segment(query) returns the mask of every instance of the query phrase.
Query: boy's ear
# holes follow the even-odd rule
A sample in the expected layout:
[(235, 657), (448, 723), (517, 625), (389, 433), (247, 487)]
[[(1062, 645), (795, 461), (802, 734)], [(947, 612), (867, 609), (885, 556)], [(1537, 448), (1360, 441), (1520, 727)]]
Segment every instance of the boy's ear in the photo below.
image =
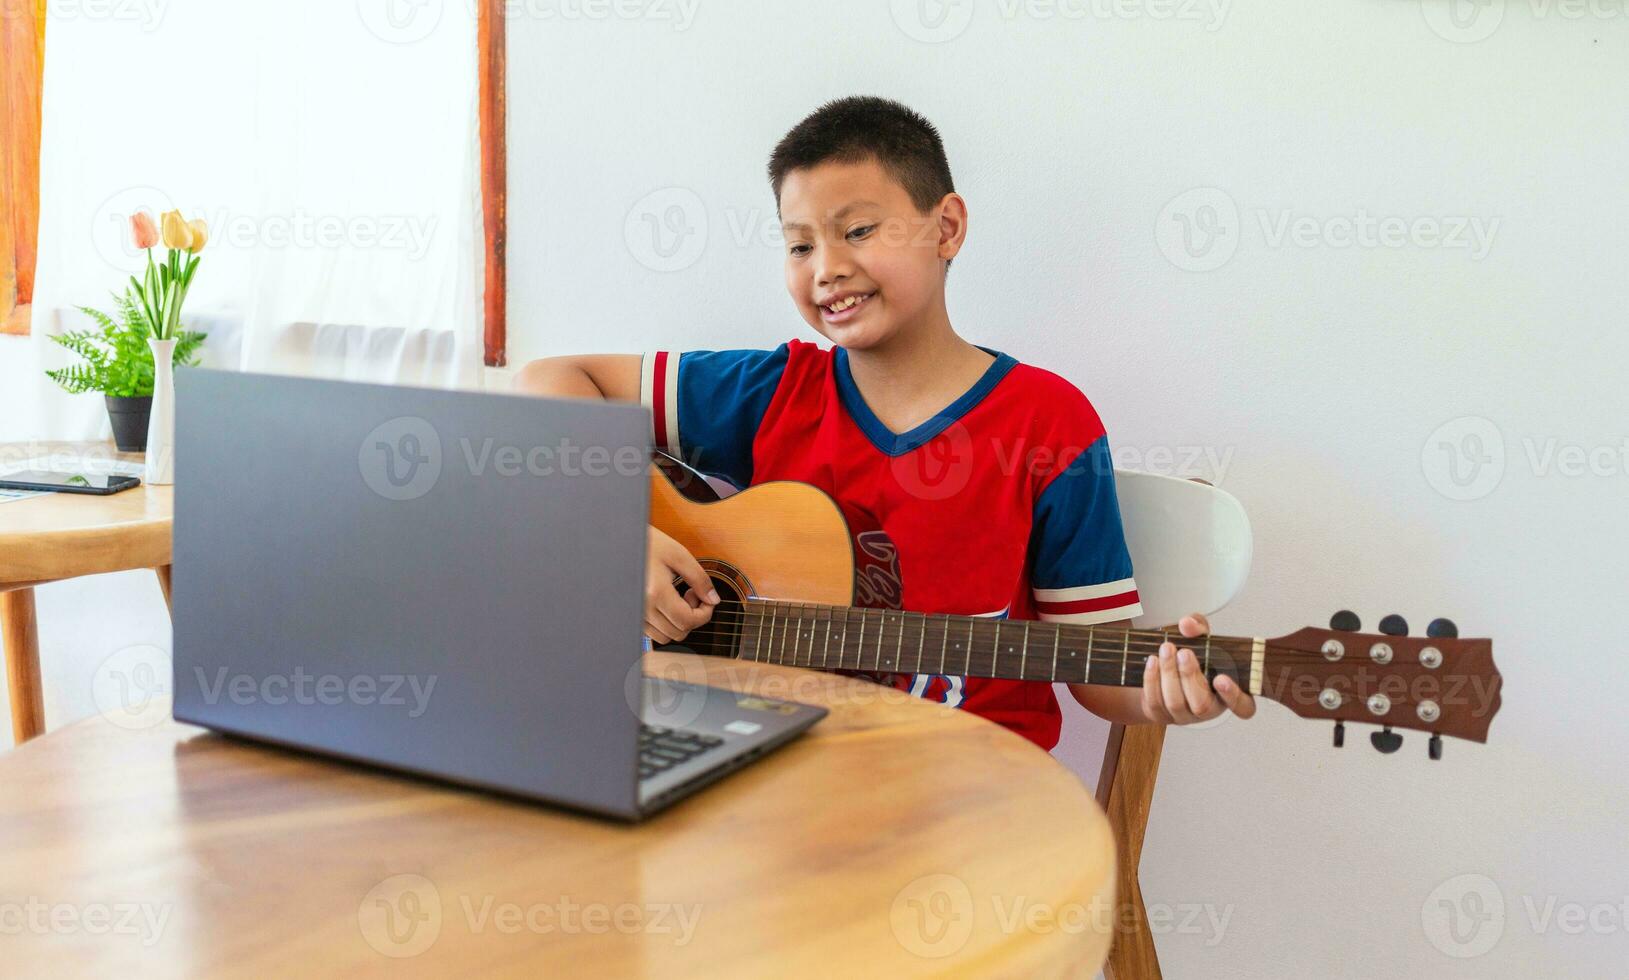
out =
[(952, 192), (945, 195), (935, 209), (938, 216), (938, 257), (948, 262), (958, 254), (965, 240), (968, 226), (968, 213), (965, 200), (958, 193)]

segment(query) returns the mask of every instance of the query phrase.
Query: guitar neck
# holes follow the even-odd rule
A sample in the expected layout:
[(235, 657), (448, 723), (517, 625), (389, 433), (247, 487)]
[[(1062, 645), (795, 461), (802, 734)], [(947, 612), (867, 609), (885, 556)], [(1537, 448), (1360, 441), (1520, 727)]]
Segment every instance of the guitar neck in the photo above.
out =
[(820, 669), (841, 669), (890, 673), (934, 673), (958, 676), (1141, 687), (1145, 662), (1167, 638), (1193, 649), (1207, 678), (1228, 674), (1245, 690), (1259, 693), (1265, 644), (1256, 638), (1210, 636), (1184, 641), (1177, 631), (935, 614), (753, 599), (743, 601), (733, 636), (734, 652), (742, 659)]

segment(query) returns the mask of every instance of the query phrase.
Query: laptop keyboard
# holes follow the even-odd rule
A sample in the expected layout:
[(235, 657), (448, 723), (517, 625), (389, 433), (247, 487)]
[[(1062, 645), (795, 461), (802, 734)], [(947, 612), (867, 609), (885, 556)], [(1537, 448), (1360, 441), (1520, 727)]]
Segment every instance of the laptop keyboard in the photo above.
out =
[(642, 724), (640, 738), (639, 776), (641, 780), (651, 778), (676, 766), (723, 744), (723, 739), (719, 737), (657, 726)]

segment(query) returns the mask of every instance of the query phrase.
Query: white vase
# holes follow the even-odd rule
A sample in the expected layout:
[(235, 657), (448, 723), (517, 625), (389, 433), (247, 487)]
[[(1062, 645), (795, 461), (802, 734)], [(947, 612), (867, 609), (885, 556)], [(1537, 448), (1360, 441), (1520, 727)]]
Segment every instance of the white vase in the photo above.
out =
[(145, 460), (145, 483), (152, 485), (168, 485), (174, 483), (174, 411), (173, 358), (176, 339), (161, 340), (149, 338), (148, 343), (154, 356), (154, 391), (150, 411)]

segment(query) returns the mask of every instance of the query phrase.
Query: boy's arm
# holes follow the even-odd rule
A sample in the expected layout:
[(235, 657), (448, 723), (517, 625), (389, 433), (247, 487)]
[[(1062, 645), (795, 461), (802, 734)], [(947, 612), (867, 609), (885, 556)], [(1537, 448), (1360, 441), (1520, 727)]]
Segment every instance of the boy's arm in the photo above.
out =
[[(656, 643), (676, 642), (710, 619), (712, 608), (720, 600), (707, 574), (683, 546), (652, 525), (648, 530), (647, 578), (645, 585), (645, 634)], [(568, 397), (641, 402), (641, 356), (611, 354), (607, 355), (578, 355), (536, 359), (523, 366), (510, 385), (515, 392), (539, 396)], [(675, 574), (691, 585), (691, 591), (681, 596), (672, 583)]]
[(511, 387), (518, 392), (543, 396), (589, 398), (617, 401), (640, 402), (641, 355), (617, 354), (596, 354), (552, 357), (530, 361), (514, 377)]

